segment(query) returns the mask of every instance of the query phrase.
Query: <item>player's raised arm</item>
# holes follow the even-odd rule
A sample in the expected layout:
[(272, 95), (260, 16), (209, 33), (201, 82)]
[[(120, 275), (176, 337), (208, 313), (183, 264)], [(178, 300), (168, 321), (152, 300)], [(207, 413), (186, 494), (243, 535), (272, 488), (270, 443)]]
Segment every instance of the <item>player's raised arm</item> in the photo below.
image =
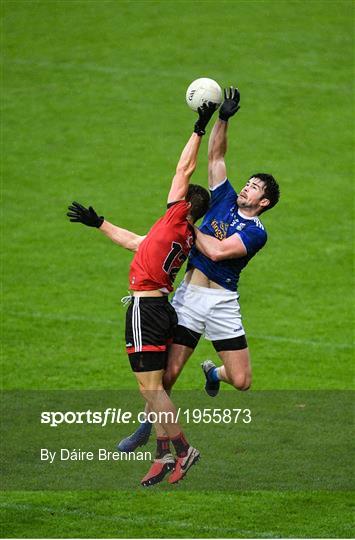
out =
[(67, 214), (71, 222), (84, 224), (84, 225), (97, 228), (111, 240), (121, 246), (131, 251), (137, 251), (140, 244), (146, 236), (140, 236), (130, 231), (116, 226), (105, 220), (103, 216), (98, 216), (95, 210), (91, 206), (87, 208), (77, 202), (73, 202), (68, 208), (69, 212)]
[(213, 128), (209, 139), (208, 154), (208, 172), (209, 186), (210, 188), (215, 186), (222, 182), (227, 176), (224, 156), (225, 156), (227, 149), (227, 139), (228, 121), (239, 109), (240, 95), (238, 89), (232, 87), (224, 90), (224, 101), (221, 106), (219, 112), (219, 118), (216, 122)]
[(194, 127), (194, 132), (185, 146), (178, 162), (175, 175), (172, 181), (171, 188), (168, 197), (168, 203), (174, 202), (182, 199), (186, 196), (190, 179), (196, 167), (198, 153), (201, 142), (201, 138), (205, 133), (206, 127), (216, 108), (216, 104), (209, 102), (198, 109), (199, 117)]

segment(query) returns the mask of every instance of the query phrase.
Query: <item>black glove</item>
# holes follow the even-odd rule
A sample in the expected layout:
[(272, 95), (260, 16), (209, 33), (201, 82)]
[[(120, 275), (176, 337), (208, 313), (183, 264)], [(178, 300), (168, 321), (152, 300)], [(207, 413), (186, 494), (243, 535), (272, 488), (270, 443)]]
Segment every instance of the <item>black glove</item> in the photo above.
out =
[(90, 206), (88, 209), (76, 202), (73, 202), (68, 208), (69, 212), (67, 214), (71, 222), (77, 222), (82, 223), (88, 226), (93, 227), (99, 228), (102, 224), (104, 220), (104, 216), (98, 216), (94, 209)]
[(216, 109), (218, 105), (212, 102), (208, 102), (203, 104), (202, 106), (198, 108), (198, 113), (199, 117), (194, 127), (194, 132), (201, 136), (205, 134), (205, 129), (208, 123)]
[(240, 94), (238, 89), (231, 86), (228, 90), (228, 88), (224, 89), (224, 101), (221, 106), (219, 112), (219, 119), (226, 121), (231, 117), (239, 110)]

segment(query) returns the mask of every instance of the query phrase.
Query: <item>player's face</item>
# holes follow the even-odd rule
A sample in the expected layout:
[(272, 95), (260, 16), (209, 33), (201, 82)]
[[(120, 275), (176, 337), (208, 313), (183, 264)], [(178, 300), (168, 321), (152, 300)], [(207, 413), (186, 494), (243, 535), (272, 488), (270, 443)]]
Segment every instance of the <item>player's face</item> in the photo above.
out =
[(261, 207), (265, 206), (265, 202), (269, 200), (264, 197), (264, 182), (258, 178), (252, 177), (248, 181), (244, 187), (240, 192), (238, 196), (237, 203), (239, 208), (246, 208), (258, 210)]

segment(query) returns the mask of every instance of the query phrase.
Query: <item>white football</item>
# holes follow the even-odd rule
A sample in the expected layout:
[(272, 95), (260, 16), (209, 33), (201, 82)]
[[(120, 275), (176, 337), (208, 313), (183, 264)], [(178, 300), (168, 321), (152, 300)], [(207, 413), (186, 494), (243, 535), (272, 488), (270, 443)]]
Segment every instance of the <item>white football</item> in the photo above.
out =
[(212, 79), (208, 78), (199, 78), (192, 82), (189, 86), (186, 92), (186, 101), (188, 105), (192, 110), (197, 111), (198, 108), (202, 106), (202, 104), (210, 101), (217, 104), (218, 107), (222, 101), (222, 90), (218, 83)]

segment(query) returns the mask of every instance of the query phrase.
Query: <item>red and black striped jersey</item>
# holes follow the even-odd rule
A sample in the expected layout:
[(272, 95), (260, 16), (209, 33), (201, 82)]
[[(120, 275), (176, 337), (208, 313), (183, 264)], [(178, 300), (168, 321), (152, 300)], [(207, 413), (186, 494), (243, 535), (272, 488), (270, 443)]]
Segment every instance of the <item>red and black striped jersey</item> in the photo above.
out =
[(195, 239), (194, 229), (186, 219), (190, 208), (184, 199), (168, 206), (166, 213), (156, 222), (140, 245), (130, 266), (129, 279), (131, 290), (139, 291), (160, 289), (167, 293), (173, 291), (173, 283), (177, 273), (188, 256)]

